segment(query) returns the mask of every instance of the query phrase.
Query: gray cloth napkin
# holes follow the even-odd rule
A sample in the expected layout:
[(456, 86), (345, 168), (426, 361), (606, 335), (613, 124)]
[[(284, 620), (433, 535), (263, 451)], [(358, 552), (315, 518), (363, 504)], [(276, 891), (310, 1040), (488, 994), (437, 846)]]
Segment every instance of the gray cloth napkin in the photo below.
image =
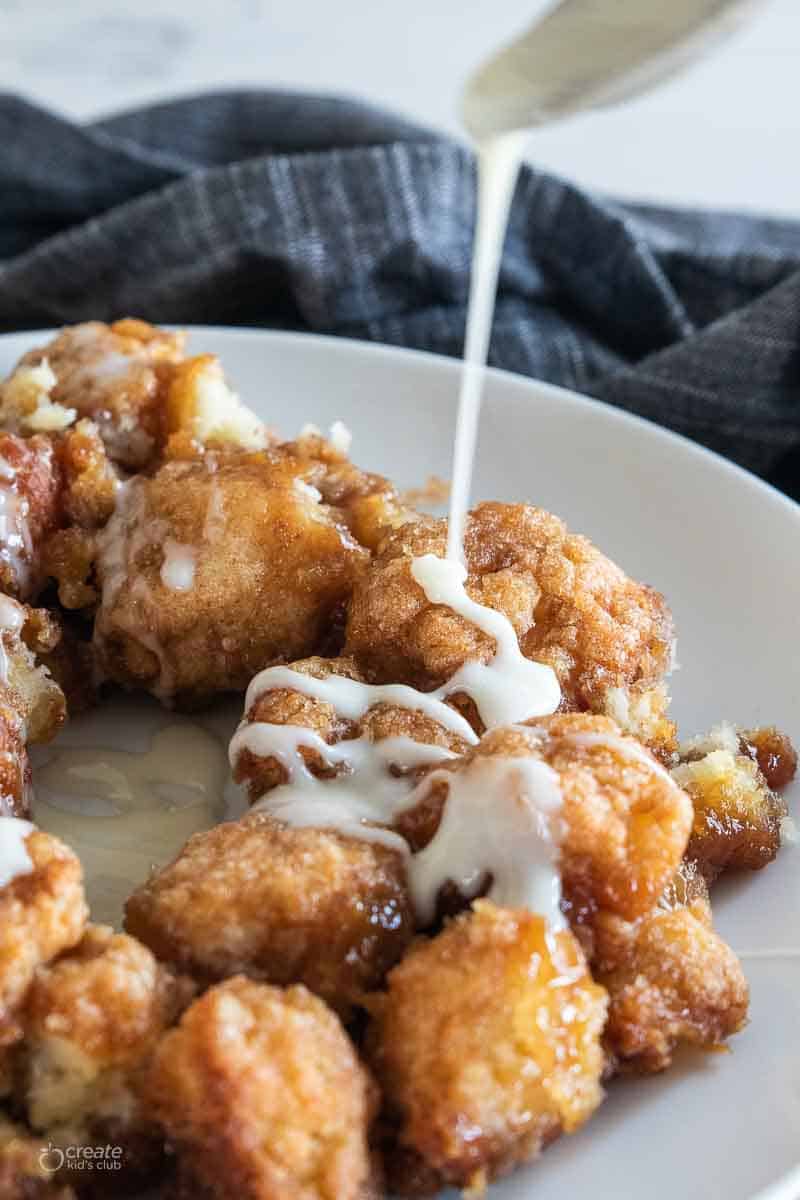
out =
[[(466, 147), (392, 115), (351, 101), (261, 91), (204, 95), (134, 111), (87, 125), (74, 124), (11, 95), (0, 96), (0, 328), (6, 330), (133, 314), (158, 322), (247, 324), (333, 333), (458, 355), (462, 348), (475, 196), (474, 161)], [(583, 391), (668, 426), (728, 456), (800, 499), (800, 224), (772, 219), (660, 209), (588, 195), (563, 180), (526, 168), (518, 185), (502, 267), (490, 355), (492, 364)]]

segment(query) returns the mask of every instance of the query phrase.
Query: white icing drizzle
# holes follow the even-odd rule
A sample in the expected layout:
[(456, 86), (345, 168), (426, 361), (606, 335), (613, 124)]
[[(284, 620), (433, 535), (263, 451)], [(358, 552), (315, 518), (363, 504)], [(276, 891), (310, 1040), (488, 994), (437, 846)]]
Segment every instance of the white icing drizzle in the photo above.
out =
[(224, 493), (218, 482), (214, 480), (211, 485), (202, 534), (204, 540), (211, 543), (219, 533), (223, 531), (225, 524), (225, 516)]
[(100, 614), (114, 606), (118, 593), (128, 577), (128, 567), (135, 548), (132, 544), (133, 538), (129, 535), (131, 530), (139, 530), (139, 537), (144, 541), (146, 537), (144, 482), (140, 477), (121, 483), (117, 490), (115, 509), (107, 524), (98, 537), (98, 569), (102, 586)]
[(561, 690), (555, 673), (549, 666), (527, 659), (521, 652), (514, 628), (504, 614), (473, 601), (464, 590), (468, 572), (462, 563), (428, 554), (411, 560), (411, 573), (432, 604), (446, 605), (492, 638), (496, 644), (495, 654), (489, 663), (467, 662), (433, 695), (440, 698), (463, 691), (472, 698), (487, 729), (523, 721), (555, 712), (561, 700)]
[(560, 906), (561, 888), (557, 850), (561, 839), (560, 816), (562, 798), (558, 774), (541, 760), (530, 758), (496, 758), (479, 756), (458, 772), (434, 771), (419, 785), (426, 790), (439, 781), (448, 783), (449, 791), (438, 830), (427, 846), (411, 858), (408, 868), (409, 885), (416, 912), (424, 925), (435, 917), (437, 896), (443, 884), (451, 879), (465, 898), (475, 898), (490, 873), (492, 880), (487, 897), (502, 907), (524, 908), (544, 916), (551, 929), (567, 928)]
[(608, 733), (584, 731), (586, 732), (571, 732), (563, 736), (574, 745), (587, 747), (600, 746), (611, 750), (620, 756), (637, 761), (659, 776), (677, 790), (679, 785), (669, 772), (640, 744), (633, 739)]
[(29, 822), (8, 816), (0, 817), (0, 889), (5, 887), (19, 876), (31, 873), (33, 869), (33, 864), (26, 846), (27, 838), (36, 828)]
[(24, 625), (25, 617), (25, 611), (22, 605), (11, 597), (0, 594), (0, 629), (7, 630), (14, 633), (19, 633)]
[(294, 489), (303, 496), (317, 503), (322, 502), (322, 494), (317, 488), (296, 476), (293, 481), (293, 485)]
[(97, 381), (108, 381), (120, 379), (127, 375), (140, 366), (135, 355), (126, 355), (113, 351), (107, 351), (101, 357), (87, 364), (74, 374), (73, 379), (78, 380), (83, 387)]
[[(386, 704), (420, 712), (473, 746), (479, 739), (463, 716), (445, 702), (448, 695), (464, 691), (474, 700), (487, 729), (554, 711), (560, 701), (560, 690), (553, 670), (523, 657), (512, 625), (504, 615), (472, 601), (465, 592), (465, 567), (430, 555), (412, 561), (412, 573), (431, 603), (448, 605), (495, 640), (496, 650), (490, 664), (467, 663), (438, 691), (426, 694), (404, 685), (369, 685), (334, 675), (321, 679), (281, 666), (268, 668), (253, 679), (246, 695), (245, 718), (229, 747), (233, 766), (243, 751), (282, 763), (288, 781), (266, 794), (255, 807), (295, 827), (331, 828), (342, 834), (380, 843), (405, 855), (411, 893), (421, 921), (431, 921), (440, 887), (451, 879), (466, 897), (475, 896), (489, 873), (493, 880), (489, 894), (497, 903), (539, 911), (553, 928), (562, 928), (555, 815), (561, 810), (561, 795), (556, 773), (539, 759), (478, 759), (458, 773), (434, 772), (413, 789), (405, 772), (452, 757), (452, 752), (401, 737), (375, 742), (364, 736), (329, 745), (309, 728), (247, 721), (247, 714), (267, 691), (285, 688), (331, 705), (340, 717), (356, 722), (377, 705)], [(406, 841), (391, 828), (399, 812), (415, 807), (439, 779), (448, 784), (448, 796), (439, 828), (431, 843), (418, 855), (411, 855)], [(323, 764), (337, 772), (333, 779), (319, 779), (307, 766), (301, 749), (314, 750)]]
[[(330, 828), (343, 835), (381, 844), (406, 856), (409, 852), (407, 842), (390, 828), (398, 813), (408, 808), (413, 786), (403, 774), (394, 774), (390, 767), (407, 772), (425, 764), (438, 763), (455, 756), (447, 749), (416, 742), (406, 737), (390, 738), (375, 742), (366, 737), (348, 740), (330, 746), (312, 731), (304, 727), (257, 724), (239, 730), (232, 741), (230, 751), (233, 762), (245, 746), (259, 756), (276, 758), (288, 772), (288, 782), (272, 790), (254, 806), (254, 810), (267, 812), (276, 819), (295, 827)], [(315, 750), (326, 766), (339, 769), (334, 779), (320, 780), (309, 770), (300, 751), (301, 747)]]
[[(462, 691), (473, 700), (487, 729), (554, 712), (560, 702), (560, 689), (553, 669), (523, 657), (512, 623), (501, 613), (474, 602), (465, 592), (466, 568), (460, 563), (428, 555), (412, 560), (411, 572), (431, 603), (446, 605), (494, 639), (496, 648), (490, 663), (467, 662), (437, 691), (425, 694), (405, 685), (369, 685), (335, 675), (319, 679), (284, 666), (267, 668), (252, 680), (245, 699), (245, 718), (230, 744), (230, 762), (235, 766), (242, 751), (281, 762), (288, 781), (266, 794), (255, 807), (292, 826), (334, 829), (342, 834), (380, 843), (406, 856), (410, 888), (421, 922), (431, 921), (440, 887), (451, 879), (466, 897), (475, 896), (488, 873), (493, 880), (489, 895), (498, 903), (540, 911), (554, 929), (562, 926), (555, 818), (562, 804), (557, 774), (540, 760), (487, 758), (470, 763), (461, 773), (436, 772), (412, 788), (406, 773), (453, 756), (452, 752), (401, 737), (374, 742), (365, 735), (330, 745), (309, 728), (247, 721), (247, 715), (266, 692), (284, 688), (331, 705), (340, 717), (356, 722), (377, 705), (386, 704), (420, 712), (472, 746), (479, 740), (466, 719), (446, 702), (446, 697)], [(391, 828), (399, 812), (414, 807), (440, 778), (448, 784), (448, 797), (437, 834), (420, 854), (411, 855), (406, 841)], [(307, 766), (301, 749), (314, 750), (323, 764), (337, 771), (333, 779), (319, 779)]]
[[(169, 527), (165, 521), (148, 517), (145, 491), (146, 481), (143, 477), (134, 477), (119, 488), (116, 508), (109, 521), (99, 535), (97, 567), (101, 585), (101, 599), (94, 626), (94, 643), (102, 648), (113, 615), (113, 628), (123, 630), (152, 653), (159, 662), (159, 678), (152, 691), (166, 701), (173, 691), (174, 672), (153, 627), (158, 623), (154, 597), (146, 578), (136, 567), (136, 559), (141, 550), (152, 544), (166, 544)], [(126, 584), (136, 604), (116, 604), (120, 593)]]
[[(436, 693), (423, 693), (405, 685), (369, 685), (335, 675), (319, 679), (284, 666), (266, 668), (251, 681), (245, 697), (245, 714), (266, 692), (285, 688), (329, 704), (344, 718), (354, 721), (361, 719), (371, 709), (381, 704), (391, 705), (421, 712), (466, 741), (473, 744), (479, 739), (465, 718), (441, 699)], [(254, 726), (244, 726), (239, 733)]]
[(31, 534), (28, 522), (30, 507), (28, 500), (17, 492), (13, 482), (0, 484), (0, 558), (10, 565), (17, 585), (23, 591), (27, 588), (30, 577), (30, 563), (33, 551)]
[(349, 452), (352, 442), (352, 433), (342, 421), (336, 419), (330, 427), (329, 436), (329, 440), (334, 449), (346, 456)]
[(162, 564), (160, 574), (162, 581), (166, 587), (176, 591), (188, 591), (193, 587), (196, 565), (196, 557), (193, 547), (168, 538), (163, 545), (164, 558)]
[(16, 477), (16, 470), (4, 457), (0, 456), (0, 479), (11, 483)]

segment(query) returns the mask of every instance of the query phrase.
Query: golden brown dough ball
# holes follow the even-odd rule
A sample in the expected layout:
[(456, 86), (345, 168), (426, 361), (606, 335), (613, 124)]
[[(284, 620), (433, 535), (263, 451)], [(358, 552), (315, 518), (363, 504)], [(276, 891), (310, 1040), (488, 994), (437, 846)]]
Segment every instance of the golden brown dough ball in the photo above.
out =
[[(464, 548), (469, 572), (466, 589), (472, 599), (504, 613), (513, 625), (525, 656), (550, 665), (558, 675), (567, 707), (602, 711), (611, 689), (618, 688), (637, 695), (660, 684), (672, 661), (672, 622), (663, 598), (652, 589), (633, 581), (583, 537), (569, 533), (560, 519), (531, 505), (481, 503), (468, 517)], [(493, 652), (493, 640), (446, 607), (430, 604), (411, 574), (411, 559), (424, 554), (445, 555), (446, 521), (427, 518), (405, 525), (384, 538), (371, 569), (357, 585), (348, 617), (346, 648), (371, 680), (405, 682), (427, 691), (444, 683), (468, 659), (488, 660)]]
[(775, 858), (781, 844), (781, 825), (788, 812), (785, 802), (771, 790), (758, 765), (757, 754), (751, 755), (743, 750), (738, 733), (731, 726), (721, 725), (704, 737), (689, 742), (682, 750), (683, 761), (671, 771), (673, 776), (687, 792), (693, 802), (694, 820), (687, 855), (701, 864), (708, 879), (712, 880), (722, 871), (728, 869), (760, 869)]
[(186, 1011), (178, 1028), (166, 1035), (158, 1047), (147, 1081), (147, 1102), (156, 1119), (161, 1122), (187, 1171), (214, 1200), (362, 1200), (371, 1172), (366, 1138), (371, 1106), (370, 1083), (339, 1020), (301, 985), (283, 990), (236, 977), (210, 990)]
[(27, 353), (21, 360), (21, 367), (46, 367), (54, 378), (42, 382), (46, 397), (40, 406), (46, 410), (49, 404), (56, 404), (72, 418), (89, 417), (95, 420), (110, 457), (128, 469), (139, 469), (152, 458), (162, 438), (166, 395), (175, 364), (181, 361), (185, 334), (161, 330), (141, 320), (125, 319), (109, 325), (94, 321), (64, 328), (52, 341)]
[(444, 1182), (463, 1187), (478, 1186), (537, 1156), (561, 1132), (573, 1132), (593, 1113), (602, 1098), (600, 1079), (604, 1061), (600, 1041), (606, 1010), (606, 992), (592, 981), (577, 943), (567, 931), (548, 936), (543, 918), (527, 912), (501, 909), (486, 901), (477, 901), (473, 910), (454, 919), (436, 938), (419, 942), (390, 974), (385, 999), (376, 1003), (377, 1016), (368, 1040), (377, 1076), (398, 1126), (398, 1139)]
[(713, 1048), (741, 1029), (746, 1022), (749, 998), (748, 986), (737, 956), (712, 928), (710, 906), (706, 896), (691, 890), (682, 903), (672, 890), (658, 907), (630, 927), (626, 938), (616, 937), (611, 950), (607, 936), (602, 947), (606, 962), (593, 965), (595, 976), (609, 992), (609, 1013), (604, 1040), (613, 1062), (645, 1072), (661, 1071), (670, 1065), (678, 1043)]
[(139, 1076), (161, 1035), (174, 1021), (191, 996), (191, 987), (186, 980), (177, 980), (144, 945), (105, 926), (90, 926), (76, 947), (37, 972), (26, 999), (23, 1018), (25, 1039), (20, 1055), (24, 1102), (30, 1124), (41, 1132), (66, 1129), (85, 1139), (102, 1126), (112, 1126), (117, 1134), (147, 1124), (146, 1114), (140, 1110), (138, 1095)]
[(243, 689), (255, 672), (271, 662), (291, 660), (313, 652), (332, 631), (369, 554), (354, 539), (335, 511), (320, 503), (319, 494), (297, 459), (275, 450), (261, 454), (214, 457), (168, 463), (150, 478), (138, 477), (127, 485), (115, 514), (100, 535), (97, 570), (102, 591), (95, 627), (95, 649), (107, 677), (123, 685), (151, 690), (162, 698), (197, 703), (221, 691)]
[(0, 845), (8, 856), (11, 841), (19, 847), (19, 835), (24, 834), (23, 843), (28, 862), (22, 861), (23, 870), (0, 887), (0, 1046), (14, 1042), (19, 1036), (20, 1009), (38, 967), (77, 943), (81, 937), (88, 914), (83, 891), (81, 866), (73, 852), (58, 840), (38, 830), (27, 833), (11, 818), (0, 817)]
[(159, 958), (203, 979), (222, 979), (237, 972), (279, 984), (301, 982), (345, 1014), (364, 990), (378, 986), (388, 968), (400, 958), (414, 931), (402, 857), (385, 846), (319, 829), (286, 827), (260, 812), (193, 836), (174, 863), (162, 869), (132, 895), (126, 906), (126, 929), (150, 947)]
[(460, 758), (442, 764), (427, 796), (422, 788), (418, 807), (400, 815), (396, 826), (416, 847), (426, 844), (436, 831), (447, 792), (442, 782), (451, 772), (456, 774), (489, 757), (508, 759), (531, 757), (542, 760), (556, 772), (561, 792), (563, 832), (559, 848), (565, 909), (574, 927), (593, 922), (597, 910), (608, 910), (630, 919), (650, 910), (675, 872), (684, 854), (693, 816), (689, 798), (639, 743), (624, 735), (609, 718), (587, 714), (559, 714), (520, 726), (503, 727), (485, 734), (480, 743)]

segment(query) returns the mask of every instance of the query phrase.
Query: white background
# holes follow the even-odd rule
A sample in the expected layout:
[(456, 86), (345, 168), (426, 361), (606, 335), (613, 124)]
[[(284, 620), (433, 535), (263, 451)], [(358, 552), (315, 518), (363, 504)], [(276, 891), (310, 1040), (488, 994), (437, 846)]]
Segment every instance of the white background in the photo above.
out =
[[(151, 99), (208, 88), (247, 84), (345, 92), (393, 106), (435, 126), (456, 131), (459, 83), (480, 58), (529, 22), (547, 0), (269, 0), (117, 0), (0, 0), (0, 84), (77, 117), (88, 117)], [(751, 26), (690, 72), (623, 110), (599, 114), (539, 134), (534, 156), (542, 165), (601, 190), (657, 200), (779, 212), (800, 216), (799, 102), (800, 0), (767, 0)]]

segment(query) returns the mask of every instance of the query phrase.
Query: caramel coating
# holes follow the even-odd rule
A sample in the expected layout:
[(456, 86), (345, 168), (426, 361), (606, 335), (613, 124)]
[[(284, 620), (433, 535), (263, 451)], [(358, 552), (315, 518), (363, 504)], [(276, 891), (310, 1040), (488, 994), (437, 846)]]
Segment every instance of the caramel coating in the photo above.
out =
[(88, 914), (83, 891), (81, 866), (73, 852), (61, 842), (45, 833), (35, 830), (27, 837), (26, 846), (33, 868), (29, 873), (18, 875), (0, 891), (0, 1046), (11, 1043), (19, 1037), (20, 1006), (25, 998), (37, 968), (77, 943), (81, 937)]
[(750, 991), (737, 956), (712, 928), (710, 905), (700, 894), (685, 905), (659, 906), (630, 929), (627, 938), (617, 938), (615, 949), (618, 962), (609, 971), (593, 966), (596, 979), (607, 989), (610, 999), (605, 1041), (609, 1054), (618, 1065), (632, 1067), (644, 1073), (667, 1069), (679, 1042), (713, 1049), (745, 1025)]
[(167, 1034), (158, 1048), (147, 1079), (147, 1100), (157, 1120), (162, 1123), (181, 1160), (214, 1200), (362, 1200), (370, 1172), (366, 1133), (370, 1114), (370, 1085), (353, 1048), (335, 1016), (301, 985), (281, 990), (237, 976), (210, 990), (186, 1011), (177, 1029)]
[(102, 527), (114, 511), (120, 479), (118, 473), (108, 456), (96, 423), (83, 418), (61, 438), (55, 447), (62, 478), (64, 514), (67, 520), (82, 529), (92, 529)]
[(548, 938), (543, 918), (526, 912), (501, 909), (481, 900), (431, 940), (418, 943), (388, 976), (388, 988), (369, 1038), (372, 1060), (389, 1106), (399, 1120), (399, 1143), (415, 1152), (443, 1181), (464, 1187), (488, 1181), (533, 1158), (561, 1132), (573, 1132), (592, 1114), (602, 1098), (600, 1083), (603, 1061), (600, 1039), (606, 1012), (606, 994), (590, 977), (575, 939), (565, 931)]
[(325, 465), (317, 483), (324, 502), (340, 510), (353, 535), (358, 542), (372, 551), (376, 551), (387, 533), (419, 518), (419, 513), (402, 497), (385, 477), (363, 471), (350, 462), (344, 452), (339, 450), (317, 432), (303, 432), (297, 439), (285, 445), (285, 449), (302, 459)]
[(48, 1166), (59, 1161), (52, 1154), (48, 1155), (48, 1143), (33, 1136), (24, 1127), (13, 1124), (0, 1114), (0, 1195), (5, 1200), (75, 1200), (75, 1194), (72, 1188), (63, 1183)]
[(396, 852), (377, 844), (343, 837), (327, 830), (285, 827), (260, 812), (193, 836), (177, 859), (133, 893), (126, 906), (126, 929), (150, 947), (159, 958), (206, 980), (223, 979), (237, 972), (279, 984), (301, 982), (344, 1014), (366, 989), (376, 987), (407, 946), (414, 930), (402, 859)]
[(789, 737), (774, 726), (769, 726), (740, 731), (740, 741), (744, 752), (750, 754), (755, 760), (769, 788), (778, 791), (788, 786), (796, 776), (798, 764), (798, 754)]
[(151, 459), (163, 435), (163, 414), (166, 392), (175, 364), (181, 360), (185, 335), (158, 329), (141, 320), (125, 319), (109, 325), (98, 322), (89, 322), (65, 328), (48, 344), (30, 351), (20, 360), (23, 365), (35, 365), (46, 359), (57, 380), (49, 396), (52, 401), (95, 420), (110, 457), (127, 468), (139, 469)]
[(38, 971), (29, 992), (24, 1013), (25, 1040), (20, 1056), (24, 1081), (24, 1101), (31, 1126), (41, 1132), (65, 1127), (88, 1138), (99, 1123), (112, 1122), (118, 1135), (125, 1129), (136, 1129), (146, 1123), (137, 1097), (138, 1077), (161, 1035), (175, 1020), (192, 995), (189, 983), (175, 979), (142, 944), (105, 926), (90, 926), (77, 946), (54, 963)]
[(642, 925), (658, 911), (669, 912), (688, 909), (704, 924), (711, 927), (712, 917), (708, 884), (699, 865), (695, 861), (684, 859), (659, 899), (655, 908), (637, 920), (629, 921), (615, 913), (598, 912), (591, 923), (577, 924), (574, 929), (594, 974), (598, 976), (606, 975), (632, 960), (635, 950), (635, 940)]
[(726, 869), (761, 869), (774, 859), (780, 847), (781, 823), (787, 812), (785, 802), (770, 789), (755, 760), (745, 753), (735, 753), (732, 748), (720, 747), (698, 757), (691, 756), (671, 772), (692, 799), (694, 810), (694, 820), (687, 853), (689, 857), (698, 860), (710, 881)]
[[(335, 512), (318, 502), (298, 460), (277, 451), (166, 464), (153, 477), (134, 479), (102, 535), (97, 566), (102, 595), (95, 626), (95, 649), (109, 679), (187, 703), (199, 703), (218, 692), (245, 688), (253, 674), (265, 665), (310, 654), (329, 632), (367, 560), (368, 552), (356, 543)], [(162, 575), (167, 541), (183, 548), (193, 564), (193, 579), (184, 591), (168, 585)]]
[[(524, 655), (550, 665), (558, 676), (568, 708), (601, 710), (610, 688), (645, 690), (660, 683), (671, 662), (671, 616), (661, 595), (633, 581), (582, 537), (570, 533), (558, 518), (531, 505), (483, 503), (470, 513), (465, 532), (465, 553), (469, 572), (466, 588), (472, 599), (504, 613), (514, 626)], [(488, 660), (494, 649), (492, 639), (444, 606), (431, 605), (410, 573), (411, 558), (425, 554), (445, 555), (446, 521), (422, 518), (385, 536), (370, 570), (355, 589), (348, 619), (346, 648), (371, 680), (405, 682), (427, 691), (446, 682), (467, 659)]]
[[(310, 729), (330, 745), (364, 736), (375, 742), (394, 737), (405, 737), (424, 744), (438, 746), (460, 754), (468, 747), (466, 741), (420, 711), (384, 703), (376, 704), (358, 721), (343, 719), (329, 703), (286, 688), (265, 691), (245, 716), (246, 722), (298, 726)], [(276, 786), (287, 782), (289, 772), (275, 757), (257, 755), (243, 748), (234, 767), (235, 780), (246, 785), (251, 801), (255, 802)], [(365, 682), (354, 661), (346, 656), (334, 659), (312, 658), (288, 664), (292, 670), (321, 680), (334, 675), (361, 682)], [(300, 746), (299, 751), (308, 769), (320, 779), (335, 775), (335, 769), (325, 765), (316, 749)]]
[(50, 439), (40, 435), (25, 439), (0, 430), (0, 458), (3, 468), (0, 484), (4, 512), (3, 533), (0, 539), (0, 592), (24, 599), (35, 597), (41, 589), (44, 579), (41, 561), (41, 545), (61, 520), (61, 476)]
[[(485, 734), (480, 743), (460, 758), (442, 763), (436, 772), (459, 772), (479, 757), (533, 757), (544, 760), (558, 775), (561, 789), (563, 833), (560, 845), (560, 862), (565, 908), (574, 926), (592, 921), (597, 910), (608, 910), (631, 920), (651, 909), (677, 869), (686, 847), (693, 816), (689, 799), (638, 743), (623, 734), (609, 718), (587, 714), (559, 714), (532, 722), (526, 727), (505, 727)], [(446, 791), (438, 780), (427, 795), (421, 795), (418, 807), (401, 815), (396, 827), (416, 848), (428, 842), (438, 826)]]

